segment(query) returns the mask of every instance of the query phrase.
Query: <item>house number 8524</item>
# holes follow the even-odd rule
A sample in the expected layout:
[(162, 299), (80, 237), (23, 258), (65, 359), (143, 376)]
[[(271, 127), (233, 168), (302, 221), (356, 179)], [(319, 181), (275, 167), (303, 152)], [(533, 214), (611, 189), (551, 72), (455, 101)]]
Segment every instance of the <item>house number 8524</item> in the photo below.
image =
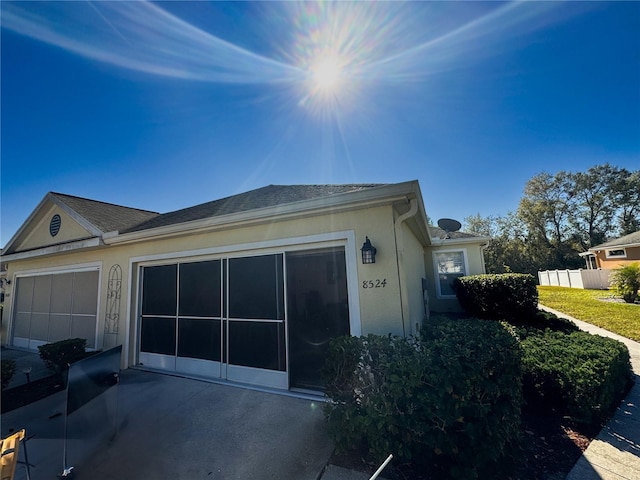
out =
[(387, 282), (386, 277), (385, 279), (365, 280), (362, 283), (362, 287), (366, 289), (369, 288), (382, 288), (386, 287)]

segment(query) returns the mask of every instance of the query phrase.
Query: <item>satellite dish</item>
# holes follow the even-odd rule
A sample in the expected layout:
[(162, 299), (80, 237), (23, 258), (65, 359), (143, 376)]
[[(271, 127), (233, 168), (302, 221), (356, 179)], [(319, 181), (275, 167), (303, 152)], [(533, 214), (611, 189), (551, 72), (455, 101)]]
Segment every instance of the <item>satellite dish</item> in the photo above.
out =
[(450, 238), (449, 233), (458, 231), (461, 227), (461, 223), (456, 220), (447, 218), (443, 218), (436, 221), (439, 227), (446, 232), (446, 239)]

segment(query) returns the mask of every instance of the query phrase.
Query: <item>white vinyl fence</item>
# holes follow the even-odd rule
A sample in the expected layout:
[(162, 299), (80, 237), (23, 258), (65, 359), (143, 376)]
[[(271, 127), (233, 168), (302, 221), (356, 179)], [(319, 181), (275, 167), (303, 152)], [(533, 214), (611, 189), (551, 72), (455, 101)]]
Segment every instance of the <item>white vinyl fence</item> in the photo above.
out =
[(559, 286), (575, 288), (592, 289), (608, 289), (610, 286), (609, 276), (613, 270), (608, 269), (586, 270), (581, 269), (577, 270), (547, 270), (538, 272), (539, 284), (542, 286)]

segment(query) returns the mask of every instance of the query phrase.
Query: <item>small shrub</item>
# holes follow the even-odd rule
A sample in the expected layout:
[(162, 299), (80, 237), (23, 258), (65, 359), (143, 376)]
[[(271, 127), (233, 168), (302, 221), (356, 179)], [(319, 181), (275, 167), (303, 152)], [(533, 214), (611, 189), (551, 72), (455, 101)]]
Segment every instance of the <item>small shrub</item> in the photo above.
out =
[(0, 363), (1, 363), (1, 388), (4, 389), (6, 388), (15, 374), (16, 370), (16, 364), (14, 360), (7, 359), (3, 359)]
[(554, 412), (572, 417), (579, 422), (590, 424), (598, 423), (605, 418), (607, 414), (622, 398), (630, 385), (632, 376), (628, 350), (624, 344), (613, 339), (596, 336), (585, 332), (566, 333), (547, 331), (541, 334), (530, 335), (522, 341), (523, 357), (523, 391), (525, 400), (529, 405), (547, 412)]
[(339, 451), (357, 448), (366, 448), (375, 459), (381, 461), (391, 452), (398, 461), (439, 470), (444, 478), (468, 479), (489, 477), (498, 468), (508, 449), (518, 440), (520, 430), (521, 376), (520, 351), (517, 340), (498, 323), (475, 320), (458, 320), (453, 322), (433, 318), (423, 329), (424, 339), (373, 336), (339, 338), (332, 341), (325, 371), (326, 393), (330, 400), (325, 406), (328, 429)]
[(612, 285), (618, 294), (623, 297), (624, 301), (627, 303), (634, 303), (638, 298), (638, 290), (640, 290), (640, 263), (631, 263), (631, 264), (615, 269), (612, 275)]
[(44, 365), (56, 375), (64, 380), (64, 374), (68, 369), (69, 365), (86, 357), (87, 356), (86, 347), (86, 339), (76, 338), (59, 341), (44, 345), (38, 347), (40, 357), (43, 361)]
[(453, 282), (453, 287), (459, 302), (466, 312), (472, 316), (485, 319), (502, 320), (507, 320), (513, 323), (524, 323), (537, 312), (538, 296), (535, 278), (528, 274), (488, 274), (459, 277)]

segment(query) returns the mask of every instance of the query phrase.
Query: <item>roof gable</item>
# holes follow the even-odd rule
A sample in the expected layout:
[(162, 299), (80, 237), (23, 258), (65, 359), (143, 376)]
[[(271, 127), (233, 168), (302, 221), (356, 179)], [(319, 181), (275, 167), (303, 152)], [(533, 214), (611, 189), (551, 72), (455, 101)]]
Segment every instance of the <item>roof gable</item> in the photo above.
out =
[[(108, 231), (125, 228), (158, 215), (157, 213), (140, 210), (57, 193), (49, 192), (35, 209), (8, 243), (3, 251), (3, 255), (16, 253), (98, 237)], [(50, 228), (54, 215), (59, 223), (59, 230), (53, 234)]]

